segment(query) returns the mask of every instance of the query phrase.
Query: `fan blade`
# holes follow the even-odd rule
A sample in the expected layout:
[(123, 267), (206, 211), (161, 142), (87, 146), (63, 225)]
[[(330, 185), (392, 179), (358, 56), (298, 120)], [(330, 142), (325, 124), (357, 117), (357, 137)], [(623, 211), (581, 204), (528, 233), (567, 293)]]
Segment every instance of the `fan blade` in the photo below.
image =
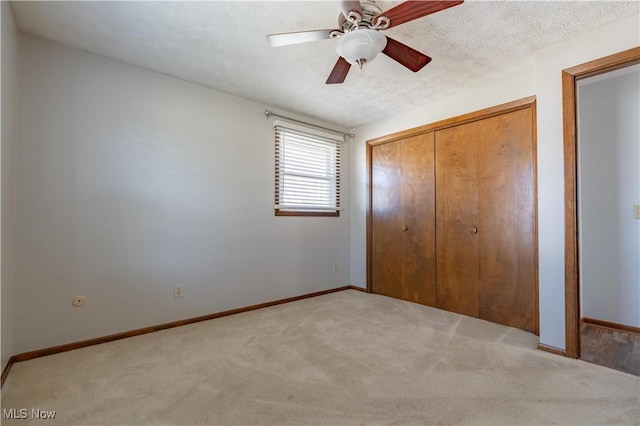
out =
[(343, 58), (344, 57), (339, 57), (339, 58), (329, 76), (325, 84), (332, 84), (343, 83), (346, 77), (351, 66), (352, 65)]
[(395, 26), (411, 21), (434, 13), (460, 4), (464, 2), (463, 0), (457, 0), (453, 1), (407, 1), (381, 14), (389, 19), (390, 23), (389, 28)]
[(328, 39), (331, 32), (337, 30), (326, 29), (324, 30), (317, 30), (271, 34), (267, 35), (267, 39), (272, 47), (276, 47), (281, 46), (301, 43), (314, 41)]
[(362, 15), (362, 8), (360, 2), (356, 0), (343, 0), (342, 3), (342, 10), (345, 17), (345, 19), (350, 11), (354, 11)]
[(391, 38), (387, 37), (387, 43), (385, 48), (382, 52), (402, 65), (414, 72), (417, 72), (430, 62), (431, 58)]

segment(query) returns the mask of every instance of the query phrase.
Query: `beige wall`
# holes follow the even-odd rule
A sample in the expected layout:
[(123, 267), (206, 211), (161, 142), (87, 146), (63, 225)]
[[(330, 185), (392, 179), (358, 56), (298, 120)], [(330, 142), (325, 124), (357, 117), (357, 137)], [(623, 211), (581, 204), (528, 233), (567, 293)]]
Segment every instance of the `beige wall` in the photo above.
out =
[[(15, 303), (15, 352), (21, 352), (342, 286), (349, 282), (349, 215), (345, 212), (340, 218), (274, 217), (274, 135), (271, 120), (265, 120), (263, 105), (27, 35), (22, 36), (20, 48), (20, 91), (18, 115), (17, 193), (17, 245)], [(84, 295), (88, 301), (83, 308), (72, 308), (71, 300), (74, 295)], [(184, 298), (173, 299), (173, 285), (184, 284)], [(344, 198), (349, 198), (349, 178), (344, 181)], [(344, 175), (349, 177), (347, 151)], [(334, 274), (332, 264), (339, 264)]]
[(1, 201), (1, 295), (1, 369), (5, 367), (8, 360), (14, 353), (13, 336), (14, 312), (13, 304), (14, 284), (14, 255), (15, 243), (14, 220), (15, 169), (16, 115), (17, 57), (18, 34), (10, 4), (6, 2), (1, 2), (1, 82), (1, 190), (2, 194)]

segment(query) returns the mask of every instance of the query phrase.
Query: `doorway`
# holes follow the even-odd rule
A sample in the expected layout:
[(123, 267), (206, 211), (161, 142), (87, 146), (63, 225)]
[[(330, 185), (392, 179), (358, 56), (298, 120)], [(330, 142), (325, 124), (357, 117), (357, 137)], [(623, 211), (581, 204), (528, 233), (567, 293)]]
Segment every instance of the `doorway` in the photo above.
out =
[[(626, 51), (568, 69), (563, 71), (564, 148), (565, 152), (565, 250), (566, 355), (605, 366), (640, 375), (640, 296), (638, 292), (640, 280), (640, 211), (636, 213), (636, 205), (640, 204), (640, 189), (637, 176), (640, 159), (638, 146), (637, 121), (640, 47)], [(627, 113), (634, 116), (624, 120)]]

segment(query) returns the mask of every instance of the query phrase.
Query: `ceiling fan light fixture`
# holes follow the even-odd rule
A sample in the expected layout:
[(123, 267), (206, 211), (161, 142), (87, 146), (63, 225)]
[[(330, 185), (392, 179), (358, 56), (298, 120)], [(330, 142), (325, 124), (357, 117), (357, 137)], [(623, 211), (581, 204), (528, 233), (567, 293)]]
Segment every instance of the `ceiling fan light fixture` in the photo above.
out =
[(387, 39), (385, 35), (375, 30), (365, 29), (359, 29), (348, 32), (338, 39), (336, 47), (337, 53), (352, 65), (357, 65), (361, 67), (365, 64), (373, 61), (376, 57), (385, 47), (387, 43)]

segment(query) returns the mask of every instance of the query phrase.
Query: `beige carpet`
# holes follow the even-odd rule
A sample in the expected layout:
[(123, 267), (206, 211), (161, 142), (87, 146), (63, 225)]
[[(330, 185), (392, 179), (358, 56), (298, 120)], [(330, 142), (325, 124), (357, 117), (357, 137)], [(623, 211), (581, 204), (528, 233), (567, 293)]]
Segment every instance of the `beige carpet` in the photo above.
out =
[(2, 424), (118, 425), (141, 424), (165, 425), (212, 424), (242, 425), (359, 424), (369, 425), (476, 424), (640, 424), (640, 378), (598, 366), (536, 350), (537, 337), (526, 332), (406, 302), (350, 290), (19, 363), (15, 364), (2, 390), (2, 408), (32, 409), (56, 410), (55, 420), (2, 420)]

